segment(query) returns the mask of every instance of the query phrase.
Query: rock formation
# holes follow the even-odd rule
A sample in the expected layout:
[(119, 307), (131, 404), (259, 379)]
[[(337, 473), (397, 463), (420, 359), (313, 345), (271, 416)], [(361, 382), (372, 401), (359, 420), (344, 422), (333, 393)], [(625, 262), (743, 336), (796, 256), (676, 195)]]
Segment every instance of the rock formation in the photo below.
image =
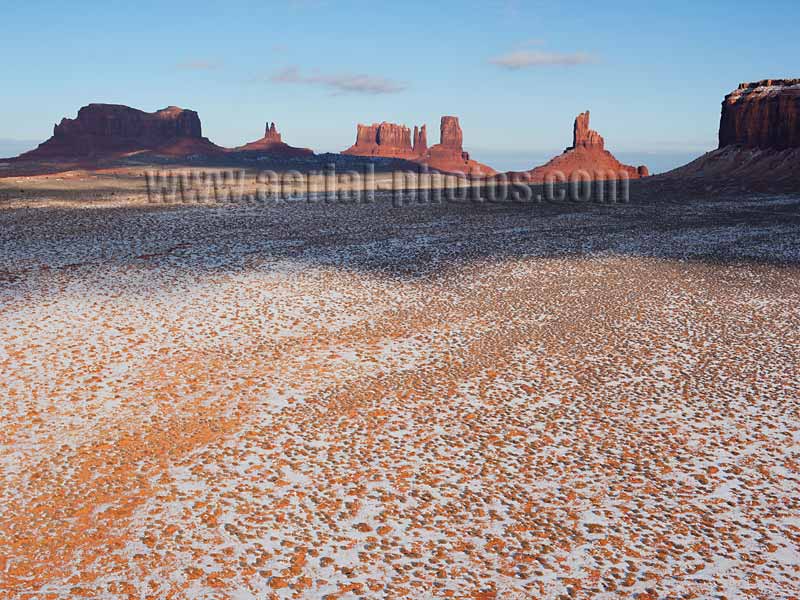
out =
[(428, 148), (426, 125), (415, 126), (413, 132), (406, 126), (385, 122), (369, 125), (358, 124), (356, 143), (341, 153), (350, 155), (397, 158), (404, 159), (426, 165), (435, 170), (483, 175), (490, 175), (496, 173), (491, 168), (470, 159), (469, 154), (462, 149), (463, 134), (457, 117), (445, 116), (441, 119), (440, 134), (440, 143)]
[(589, 128), (590, 113), (588, 110), (576, 116), (573, 129), (573, 143), (570, 149), (579, 148), (577, 147), (604, 149), (604, 139), (599, 133)]
[(384, 122), (378, 124), (366, 125), (358, 124), (357, 131), (356, 143), (341, 153), (350, 155), (413, 159), (420, 157), (428, 149), (424, 124), (421, 128), (415, 126), (413, 142), (412, 144), (411, 130), (405, 125)]
[(609, 152), (604, 147), (604, 139), (599, 133), (589, 128), (590, 113), (587, 111), (576, 116), (573, 129), (573, 143), (564, 152), (547, 163), (524, 173), (515, 173), (535, 184), (550, 180), (559, 181), (566, 181), (579, 176), (585, 179), (599, 180), (624, 178), (635, 179), (649, 176), (649, 169), (645, 166), (636, 167), (622, 164)]
[(270, 123), (268, 121), (265, 127), (265, 134), (263, 139), (268, 139), (275, 142), (282, 142), (281, 134), (277, 131), (276, 126), (274, 122)]
[(421, 127), (414, 126), (413, 145), (413, 153), (418, 156), (422, 156), (426, 154), (428, 149), (427, 140), (426, 125), (422, 125)]
[(196, 153), (215, 153), (223, 150), (202, 137), (201, 122), (196, 112), (172, 106), (153, 113), (149, 113), (122, 105), (102, 104), (90, 104), (80, 109), (75, 119), (64, 118), (60, 123), (54, 126), (53, 136), (30, 152), (23, 154), (21, 158), (32, 159), (100, 157), (146, 150), (159, 151), (172, 155), (177, 147), (181, 152)]
[(283, 157), (294, 157), (311, 156), (315, 153), (310, 149), (290, 146), (282, 141), (282, 136), (278, 131), (274, 122), (267, 122), (264, 136), (258, 140), (246, 144), (242, 146), (231, 149), (230, 152), (243, 152), (251, 154), (260, 154)]
[(796, 192), (800, 189), (800, 79), (766, 79), (761, 81), (740, 84), (737, 89), (725, 96), (722, 105), (719, 132), (719, 148), (707, 153), (688, 164), (656, 177), (653, 181), (665, 189), (675, 188), (685, 191), (695, 191), (704, 195), (728, 194), (739, 195), (744, 191), (761, 193)]
[(480, 176), (488, 176), (496, 173), (492, 168), (471, 159), (469, 154), (463, 150), (463, 133), (457, 117), (451, 116), (442, 116), (440, 126), (440, 143), (431, 147), (421, 161), (434, 170), (456, 173), (470, 174)]
[(743, 83), (723, 99), (719, 133), (719, 149), (728, 146), (780, 150), (800, 147), (800, 79), (768, 79), (750, 83)]
[(440, 126), (440, 147), (449, 148), (461, 152), (463, 144), (463, 133), (457, 117), (451, 116), (442, 116)]

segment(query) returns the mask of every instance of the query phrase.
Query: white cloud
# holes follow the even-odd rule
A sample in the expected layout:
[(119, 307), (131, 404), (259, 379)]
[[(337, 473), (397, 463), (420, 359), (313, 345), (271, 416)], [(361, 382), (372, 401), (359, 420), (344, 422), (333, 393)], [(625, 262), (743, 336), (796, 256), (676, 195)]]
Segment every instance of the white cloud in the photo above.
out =
[(491, 63), (504, 68), (514, 70), (533, 67), (544, 66), (572, 66), (586, 64), (591, 64), (597, 62), (595, 58), (591, 55), (583, 52), (569, 53), (564, 53), (529, 50), (518, 50), (490, 59)]
[(269, 79), (273, 82), (287, 84), (299, 84), (314, 85), (328, 88), (338, 93), (387, 94), (400, 92), (406, 89), (405, 85), (382, 77), (362, 74), (349, 74), (345, 73), (335, 74), (326, 74), (316, 73), (309, 75), (303, 75), (297, 67), (289, 67), (276, 73)]

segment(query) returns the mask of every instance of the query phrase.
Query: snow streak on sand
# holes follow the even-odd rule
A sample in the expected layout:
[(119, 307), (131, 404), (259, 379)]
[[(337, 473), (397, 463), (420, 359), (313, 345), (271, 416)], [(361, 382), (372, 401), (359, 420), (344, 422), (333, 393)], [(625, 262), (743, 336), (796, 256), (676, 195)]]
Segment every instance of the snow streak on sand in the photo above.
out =
[[(15, 275), (0, 282), (0, 390), (0, 598), (445, 598), (789, 598), (800, 594), (800, 442), (798, 359), (800, 352), (800, 277), (785, 241), (799, 232), (785, 223), (744, 230), (737, 224), (668, 230), (642, 221), (623, 237), (611, 212), (542, 215), (496, 212), (460, 216), (387, 212), (380, 216), (355, 209), (325, 215), (307, 207), (259, 221), (250, 209), (60, 213), (60, 220), (12, 211), (2, 219), (28, 223), (26, 236), (5, 240), (1, 271)], [(743, 257), (764, 255), (772, 242), (782, 267), (743, 261)], [(125, 232), (143, 235), (136, 255), (115, 243)], [(714, 263), (675, 257), (675, 247), (715, 257)], [(280, 218), (306, 222), (293, 231)]]

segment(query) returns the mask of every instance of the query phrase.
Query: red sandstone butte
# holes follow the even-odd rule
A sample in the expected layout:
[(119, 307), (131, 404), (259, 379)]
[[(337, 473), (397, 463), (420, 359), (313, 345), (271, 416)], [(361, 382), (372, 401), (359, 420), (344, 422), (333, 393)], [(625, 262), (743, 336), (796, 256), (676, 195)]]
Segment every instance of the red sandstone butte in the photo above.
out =
[(422, 162), (429, 167), (436, 170), (445, 172), (469, 174), (479, 176), (490, 176), (497, 173), (492, 168), (471, 159), (469, 154), (463, 150), (463, 133), (457, 117), (451, 116), (442, 116), (440, 126), (440, 143), (431, 147), (425, 155)]
[(767, 79), (749, 83), (741, 83), (737, 89), (725, 96), (722, 104), (719, 133), (719, 148), (707, 153), (688, 164), (659, 176), (658, 181), (665, 186), (679, 186), (683, 189), (702, 189), (704, 193), (728, 193), (732, 191), (777, 192), (796, 192), (800, 187), (800, 79)]
[(740, 84), (738, 88), (726, 96), (723, 100), (719, 132), (719, 147), (734, 146), (778, 150), (800, 147), (800, 79), (767, 79), (755, 82)]
[(314, 156), (312, 149), (295, 147), (289, 145), (282, 141), (282, 136), (277, 130), (275, 123), (266, 122), (264, 137), (231, 150), (233, 152), (244, 152), (278, 156), (283, 157), (291, 157)]
[(427, 139), (424, 125), (420, 128), (415, 125), (413, 143), (410, 129), (406, 125), (385, 122), (368, 125), (358, 124), (355, 144), (341, 153), (346, 155), (398, 158), (412, 160), (416, 159), (423, 155), (427, 149)]
[(428, 148), (426, 125), (414, 126), (413, 136), (408, 126), (385, 122), (368, 125), (358, 124), (356, 143), (341, 154), (362, 156), (398, 158), (420, 163), (439, 171), (469, 174), (480, 176), (494, 175), (495, 171), (489, 167), (470, 159), (469, 153), (462, 151), (463, 134), (457, 117), (445, 116), (441, 118), (440, 135), (440, 143)]
[(524, 173), (516, 174), (533, 183), (540, 183), (546, 181), (563, 181), (579, 177), (586, 179), (598, 180), (627, 178), (634, 179), (650, 176), (647, 166), (634, 167), (620, 163), (609, 151), (605, 150), (603, 137), (597, 132), (589, 128), (590, 112), (586, 111), (575, 119), (573, 131), (573, 144), (560, 155), (552, 159), (547, 163)]
[(149, 113), (123, 105), (103, 104), (90, 104), (79, 109), (76, 119), (65, 118), (54, 127), (53, 136), (33, 150), (22, 155), (22, 159), (76, 158), (91, 158), (118, 155), (140, 151), (153, 151), (167, 155), (210, 154), (219, 153), (223, 150), (202, 136), (201, 123), (197, 112), (172, 106), (153, 113)]

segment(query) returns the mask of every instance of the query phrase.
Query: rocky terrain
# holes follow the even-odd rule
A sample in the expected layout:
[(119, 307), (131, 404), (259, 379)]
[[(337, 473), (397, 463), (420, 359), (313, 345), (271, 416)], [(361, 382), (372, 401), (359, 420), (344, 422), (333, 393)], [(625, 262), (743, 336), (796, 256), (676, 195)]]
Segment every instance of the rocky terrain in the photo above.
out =
[(654, 177), (653, 185), (655, 189), (675, 191), (679, 190), (704, 192), (708, 195), (712, 194), (748, 191), (763, 193), (790, 192), (800, 190), (800, 149), (777, 150), (726, 146), (703, 155), (690, 163), (667, 173)]

